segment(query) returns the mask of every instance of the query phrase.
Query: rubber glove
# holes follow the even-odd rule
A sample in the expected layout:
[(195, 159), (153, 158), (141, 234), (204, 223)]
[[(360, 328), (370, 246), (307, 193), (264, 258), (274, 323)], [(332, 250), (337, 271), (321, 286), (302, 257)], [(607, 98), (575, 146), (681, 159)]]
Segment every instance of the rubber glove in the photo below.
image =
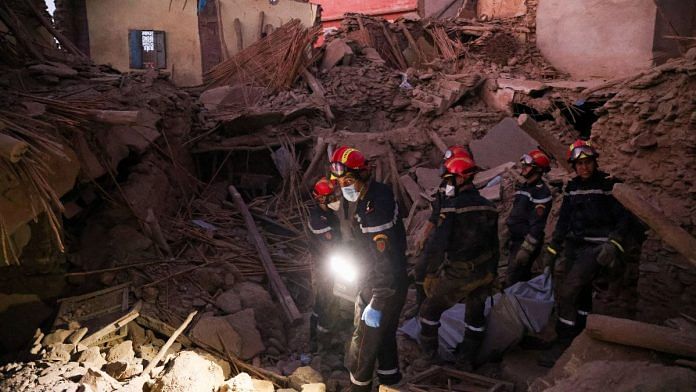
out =
[(371, 307), (369, 303), (362, 313), (361, 320), (363, 320), (368, 327), (377, 328), (380, 326), (380, 322), (382, 317), (382, 312)]

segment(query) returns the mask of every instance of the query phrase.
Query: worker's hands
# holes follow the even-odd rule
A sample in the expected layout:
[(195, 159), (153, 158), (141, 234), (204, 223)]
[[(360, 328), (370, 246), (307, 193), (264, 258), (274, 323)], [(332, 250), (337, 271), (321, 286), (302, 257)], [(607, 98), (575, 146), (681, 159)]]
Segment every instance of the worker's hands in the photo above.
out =
[(550, 271), (553, 272), (555, 265), (556, 260), (558, 256), (558, 250), (554, 246), (549, 244), (550, 245), (546, 245), (542, 253), (542, 261), (544, 266), (549, 268)]
[(597, 263), (610, 269), (615, 269), (618, 265), (620, 252), (623, 251), (622, 247), (618, 242), (614, 240), (610, 240), (600, 245), (596, 259)]
[(363, 320), (367, 326), (374, 328), (378, 328), (380, 326), (380, 322), (382, 317), (382, 312), (373, 308), (370, 302), (364, 310), (360, 319)]
[(527, 265), (529, 262), (531, 258), (531, 252), (528, 250), (524, 248), (520, 248), (517, 253), (515, 257), (515, 264), (518, 265)]
[(425, 278), (424, 280), (423, 287), (425, 294), (426, 297), (431, 297), (433, 293), (434, 288), (436, 287), (439, 281), (439, 276), (436, 274), (428, 274)]

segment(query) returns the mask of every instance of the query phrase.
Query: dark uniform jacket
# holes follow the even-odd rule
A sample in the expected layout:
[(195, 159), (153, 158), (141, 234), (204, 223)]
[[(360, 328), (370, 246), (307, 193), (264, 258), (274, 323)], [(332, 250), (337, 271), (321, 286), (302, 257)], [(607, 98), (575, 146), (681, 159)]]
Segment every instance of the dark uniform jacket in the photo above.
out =
[(308, 226), (314, 237), (320, 244), (325, 245), (329, 243), (336, 243), (340, 242), (341, 236), (340, 224), (339, 219), (335, 212), (331, 210), (324, 210), (317, 204), (309, 206), (309, 219)]
[(357, 202), (355, 217), (360, 233), (360, 243), (367, 258), (363, 273), (362, 288), (372, 288), (372, 307), (378, 310), (382, 310), (386, 299), (395, 293), (397, 288), (406, 283), (406, 240), (405, 231), (400, 213), (392, 191), (390, 187), (379, 182), (371, 181), (368, 185), (368, 189)]
[(580, 240), (591, 242), (605, 242), (612, 239), (622, 243), (631, 228), (632, 216), (612, 195), (612, 189), (617, 180), (609, 177), (606, 173), (597, 170), (592, 177), (587, 180), (576, 177), (569, 181), (564, 190), (564, 195), (560, 211), (560, 215), (553, 234), (552, 245), (561, 246), (565, 239)]
[(498, 214), (494, 205), (479, 194), (477, 189), (462, 190), (454, 198), (441, 198), (439, 219), (432, 241), (429, 245), (427, 251), (428, 273), (435, 273), (446, 257), (450, 265), (469, 262), (478, 267), (484, 265), (486, 270), (496, 273), (499, 255), (498, 244)]
[(544, 231), (547, 219), (551, 208), (552, 200), (551, 192), (543, 181), (539, 180), (535, 183), (531, 184), (526, 183), (516, 184), (515, 195), (511, 211), (506, 222), (508, 228), (510, 233), (510, 239), (514, 242), (522, 242), (528, 234), (532, 244), (542, 243), (544, 239)]

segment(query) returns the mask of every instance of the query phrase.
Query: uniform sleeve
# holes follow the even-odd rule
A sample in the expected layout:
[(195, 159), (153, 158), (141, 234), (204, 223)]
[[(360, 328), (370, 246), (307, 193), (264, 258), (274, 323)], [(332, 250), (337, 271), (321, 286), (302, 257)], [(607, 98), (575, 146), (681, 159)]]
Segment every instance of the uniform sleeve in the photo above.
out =
[(388, 297), (394, 294), (394, 288), (395, 272), (390, 261), (391, 255), (395, 250), (392, 245), (395, 239), (390, 237), (395, 233), (394, 227), (398, 218), (398, 213), (395, 201), (390, 190), (386, 190), (374, 200), (374, 205), (369, 206), (361, 225), (362, 232), (371, 238), (368, 254), (371, 259), (373, 267), (372, 271), (372, 307), (378, 310), (382, 310)]
[(554, 246), (559, 247), (563, 244), (566, 236), (570, 228), (571, 212), (571, 207), (569, 199), (568, 190), (568, 186), (566, 185), (558, 219), (552, 237), (552, 241), (551, 241)]
[(424, 255), (426, 267), (426, 273), (431, 274), (436, 272), (441, 264), (442, 264), (452, 231), (455, 218), (455, 213), (448, 213), (442, 223), (436, 227), (435, 232), (430, 237)]
[(330, 246), (336, 239), (339, 233), (335, 233), (334, 229), (332, 228), (330, 220), (325, 214), (330, 212), (324, 212), (318, 207), (310, 208), (308, 226), (309, 230), (311, 231), (313, 236), (318, 242), (322, 251), (328, 251)]
[(529, 234), (538, 244), (543, 243), (544, 237), (544, 232), (549, 213), (552, 205), (552, 198), (550, 190), (545, 186), (533, 195), (532, 201), (534, 208), (529, 217), (529, 225), (530, 229)]
[(432, 209), (431, 214), (428, 220), (430, 222), (434, 224), (435, 225), (437, 225), (439, 218), (441, 207), (442, 201), (442, 197), (441, 192), (438, 192), (435, 197), (435, 198), (431, 203), (431, 207)]

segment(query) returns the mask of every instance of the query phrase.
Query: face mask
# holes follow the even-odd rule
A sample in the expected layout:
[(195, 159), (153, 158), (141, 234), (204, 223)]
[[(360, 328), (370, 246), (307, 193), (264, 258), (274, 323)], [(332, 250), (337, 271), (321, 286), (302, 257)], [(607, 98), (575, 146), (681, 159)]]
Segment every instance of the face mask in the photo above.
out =
[(344, 187), (342, 187), (341, 190), (344, 197), (344, 198), (350, 202), (354, 202), (358, 200), (359, 196), (359, 192), (355, 189), (355, 184)]
[(451, 197), (455, 196), (455, 186), (451, 185), (452, 184), (447, 184), (445, 187), (445, 194), (447, 197)]
[(340, 200), (338, 200), (327, 204), (327, 207), (332, 210), (337, 211), (339, 210), (340, 206)]

